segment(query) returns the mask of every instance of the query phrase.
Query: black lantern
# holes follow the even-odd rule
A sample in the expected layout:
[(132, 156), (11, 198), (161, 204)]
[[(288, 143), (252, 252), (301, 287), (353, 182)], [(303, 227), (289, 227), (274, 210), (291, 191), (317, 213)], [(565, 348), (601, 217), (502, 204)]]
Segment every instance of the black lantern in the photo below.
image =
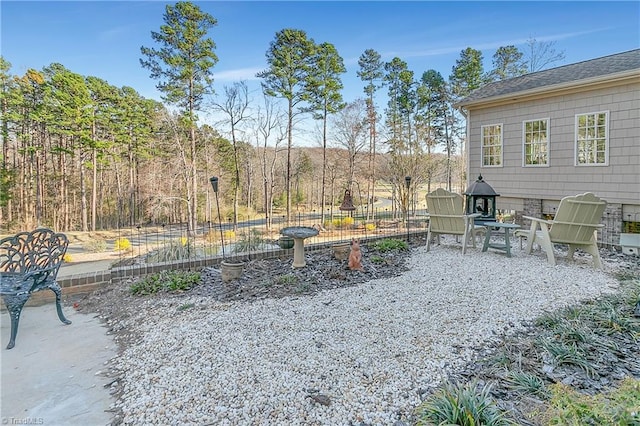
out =
[(482, 215), (474, 220), (477, 222), (492, 221), (496, 221), (496, 197), (499, 196), (491, 186), (484, 181), (482, 176), (479, 175), (478, 179), (468, 187), (464, 194), (466, 197), (466, 213), (469, 214), (479, 213)]
[(210, 182), (212, 186), (214, 193), (218, 194), (218, 177), (214, 176), (210, 178)]

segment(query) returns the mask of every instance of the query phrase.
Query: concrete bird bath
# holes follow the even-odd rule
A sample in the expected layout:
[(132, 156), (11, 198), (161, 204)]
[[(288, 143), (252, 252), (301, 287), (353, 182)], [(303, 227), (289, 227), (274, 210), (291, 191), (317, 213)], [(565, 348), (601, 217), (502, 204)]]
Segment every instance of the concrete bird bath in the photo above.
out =
[(294, 239), (294, 258), (292, 266), (294, 268), (300, 268), (306, 266), (306, 263), (304, 253), (304, 239), (318, 235), (319, 231), (315, 228), (302, 226), (293, 226), (284, 228), (280, 232), (280, 234), (290, 237)]

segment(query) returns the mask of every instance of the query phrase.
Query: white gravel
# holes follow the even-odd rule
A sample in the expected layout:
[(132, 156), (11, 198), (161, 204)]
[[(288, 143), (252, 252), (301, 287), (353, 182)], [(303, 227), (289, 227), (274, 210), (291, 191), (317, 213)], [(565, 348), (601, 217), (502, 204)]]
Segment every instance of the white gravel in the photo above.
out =
[(420, 392), (438, 385), (451, 372), (473, 359), (474, 349), (515, 330), (544, 312), (615, 290), (617, 282), (609, 273), (592, 269), (589, 258), (572, 263), (561, 260), (555, 268), (548, 265), (542, 255), (527, 256), (516, 247), (510, 259), (501, 254), (472, 249), (463, 257), (458, 246), (440, 245), (427, 252), (424, 247), (416, 249), (408, 264), (410, 271), (398, 277), (365, 283), (360, 286), (328, 291), (307, 297), (262, 300), (254, 303), (221, 303), (202, 298), (181, 299), (180, 304), (193, 303), (193, 307), (181, 310), (174, 300), (157, 302), (126, 321), (129, 327), (141, 332), (143, 339), (114, 361), (124, 373), (124, 396), (113, 405), (123, 409), (125, 424), (332, 425), (360, 424), (391, 425), (406, 418), (420, 402)]

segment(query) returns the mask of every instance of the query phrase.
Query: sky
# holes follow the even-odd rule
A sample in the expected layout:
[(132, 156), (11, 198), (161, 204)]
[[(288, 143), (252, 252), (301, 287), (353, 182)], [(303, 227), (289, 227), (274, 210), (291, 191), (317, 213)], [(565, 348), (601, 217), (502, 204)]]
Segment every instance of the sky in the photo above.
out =
[[(224, 87), (245, 80), (255, 99), (259, 99), (260, 80), (255, 77), (256, 73), (267, 68), (265, 54), (278, 31), (287, 28), (302, 30), (317, 43), (328, 42), (334, 44), (348, 71), (342, 76), (344, 100), (349, 102), (364, 96), (364, 83), (357, 77), (358, 59), (366, 49), (375, 49), (386, 62), (396, 57), (405, 61), (418, 79), (426, 70), (436, 70), (447, 80), (462, 50), (470, 47), (482, 51), (485, 71), (492, 69), (492, 57), (499, 46), (514, 45), (526, 53), (528, 40), (534, 38), (540, 42), (551, 42), (556, 51), (564, 52), (566, 58), (553, 66), (560, 66), (640, 48), (640, 1), (573, 1), (569, 2), (471, 1), (412, 1), (408, 2), (374, 1), (204, 1), (193, 2), (218, 21), (209, 34), (215, 43), (219, 61), (214, 68), (214, 87), (219, 96), (224, 95)], [(39, 70), (53, 63), (59, 63), (78, 75), (98, 77), (117, 87), (130, 86), (146, 98), (161, 99), (149, 72), (140, 65), (140, 46), (156, 47), (151, 37), (151, 31), (159, 31), (166, 5), (176, 2), (150, 1), (40, 1), (1, 1), (0, 6), (0, 53), (12, 66), (10, 73), (21, 76), (29, 68)]]

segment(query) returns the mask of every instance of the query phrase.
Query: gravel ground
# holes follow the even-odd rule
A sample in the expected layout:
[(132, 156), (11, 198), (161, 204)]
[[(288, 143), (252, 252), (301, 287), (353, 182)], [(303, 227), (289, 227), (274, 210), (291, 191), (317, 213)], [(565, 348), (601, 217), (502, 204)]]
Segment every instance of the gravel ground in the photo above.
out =
[(416, 242), (410, 252), (390, 255), (363, 248), (363, 272), (351, 271), (325, 251), (307, 255), (307, 268), (290, 270), (291, 259), (249, 264), (241, 281), (223, 286), (216, 270), (204, 271), (203, 284), (184, 294), (135, 297), (126, 293), (126, 286), (106, 288), (79, 302), (80, 309), (97, 312), (115, 335), (123, 351), (112, 363), (115, 424), (215, 424), (394, 425), (411, 423), (414, 408), (445, 379), (468, 367), (483, 349), (526, 328), (539, 314), (615, 291), (619, 285), (613, 274), (629, 267), (629, 260), (616, 256), (604, 259), (605, 271), (592, 270), (589, 256), (579, 257), (572, 263), (560, 259), (557, 267), (550, 267), (541, 253), (528, 257), (515, 246), (512, 259), (498, 253), (470, 249), (464, 257), (452, 239), (428, 252)]

